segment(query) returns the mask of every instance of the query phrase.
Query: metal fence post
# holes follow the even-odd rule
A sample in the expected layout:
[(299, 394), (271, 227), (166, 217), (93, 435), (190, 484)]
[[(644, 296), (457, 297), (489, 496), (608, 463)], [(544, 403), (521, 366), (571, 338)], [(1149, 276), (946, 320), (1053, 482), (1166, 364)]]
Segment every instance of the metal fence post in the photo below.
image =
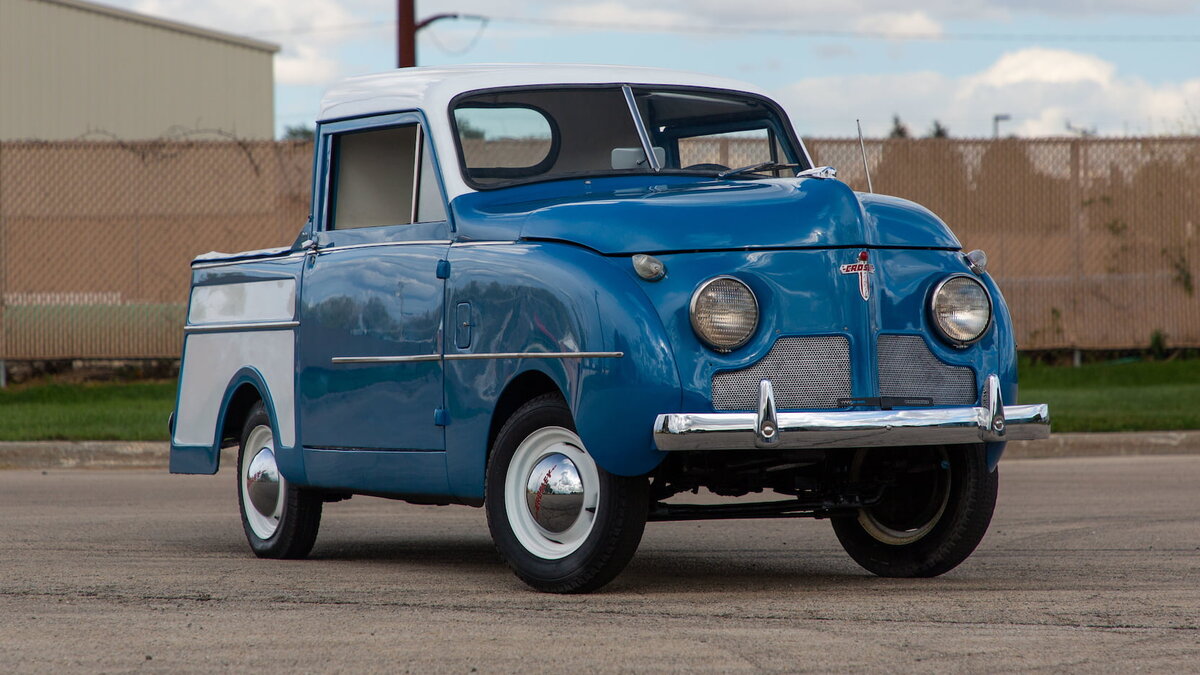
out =
[(6, 366), (7, 348), (5, 318), (7, 262), (8, 248), (5, 238), (6, 232), (6, 213), (7, 203), (4, 192), (4, 144), (0, 141), (0, 388), (7, 387)]
[(1083, 211), (1082, 144), (1087, 141), (1079, 139), (1070, 141), (1070, 183), (1068, 192), (1070, 203), (1069, 208), (1070, 222), (1075, 251), (1075, 263), (1071, 265), (1073, 280), (1070, 301), (1070, 315), (1066, 319), (1069, 330), (1071, 345), (1074, 351), (1073, 365), (1078, 368), (1081, 364), (1080, 342), (1077, 330), (1081, 309), (1083, 274), (1082, 245)]

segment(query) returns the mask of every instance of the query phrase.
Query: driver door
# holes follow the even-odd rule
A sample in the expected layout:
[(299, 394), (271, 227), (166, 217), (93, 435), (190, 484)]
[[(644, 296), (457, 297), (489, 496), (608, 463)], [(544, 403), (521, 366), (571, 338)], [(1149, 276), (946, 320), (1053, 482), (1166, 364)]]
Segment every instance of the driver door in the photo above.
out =
[(449, 225), (422, 124), (414, 113), (323, 125), (320, 140), (328, 176), (312, 249), (306, 259), (302, 282), (298, 358), (299, 422), (305, 450), (368, 450), (445, 451), (444, 430), (436, 418), (443, 405), (442, 344), (445, 282), (437, 273), (449, 247)]

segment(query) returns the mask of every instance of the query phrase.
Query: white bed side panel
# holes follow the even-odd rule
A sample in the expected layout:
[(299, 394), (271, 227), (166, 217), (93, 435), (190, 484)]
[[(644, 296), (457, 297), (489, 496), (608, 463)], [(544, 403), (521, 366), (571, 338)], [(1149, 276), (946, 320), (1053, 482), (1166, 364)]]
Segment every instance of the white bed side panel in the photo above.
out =
[(258, 369), (264, 379), (275, 408), (274, 412), (279, 430), (279, 446), (295, 447), (294, 334), (293, 330), (268, 330), (266, 331), (187, 334), (181, 373), (181, 384), (173, 442), (179, 446), (211, 446), (214, 442), (218, 415), (227, 386), (238, 371), (245, 367)]
[(193, 287), (188, 319), (189, 325), (198, 325), (230, 322), (291, 320), (295, 313), (295, 279), (283, 279)]

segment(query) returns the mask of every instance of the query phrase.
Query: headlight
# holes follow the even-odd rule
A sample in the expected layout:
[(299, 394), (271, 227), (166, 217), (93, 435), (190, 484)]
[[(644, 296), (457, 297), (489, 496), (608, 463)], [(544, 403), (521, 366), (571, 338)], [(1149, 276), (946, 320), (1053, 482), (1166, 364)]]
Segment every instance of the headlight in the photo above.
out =
[(758, 307), (756, 298), (747, 285), (733, 277), (723, 276), (708, 280), (696, 290), (691, 301), (691, 322), (694, 330), (701, 339), (719, 352), (728, 352), (745, 344), (754, 333), (758, 322)]
[(932, 299), (932, 313), (936, 324), (941, 333), (955, 346), (962, 347), (979, 340), (990, 324), (992, 312), (990, 297), (983, 286), (973, 278), (965, 275), (956, 275), (942, 281), (934, 291)]

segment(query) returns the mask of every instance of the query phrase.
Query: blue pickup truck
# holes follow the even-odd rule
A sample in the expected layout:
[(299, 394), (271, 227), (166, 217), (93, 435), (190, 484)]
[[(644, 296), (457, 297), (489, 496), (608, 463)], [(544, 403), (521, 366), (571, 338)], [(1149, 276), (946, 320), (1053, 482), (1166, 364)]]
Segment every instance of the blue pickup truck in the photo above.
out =
[(311, 217), (289, 247), (229, 254), (209, 253), (194, 260), (179, 389), (172, 425), (171, 472), (215, 474), (223, 447), (238, 446), (237, 493), (245, 534), (254, 553), (265, 558), (304, 558), (314, 545), (324, 504), (360, 495), (484, 507), (496, 548), (522, 581), (544, 592), (587, 592), (612, 581), (632, 558), (648, 521), (807, 517), (828, 519), (849, 556), (875, 575), (906, 577), (941, 575), (969, 557), (989, 526), (998, 489), (997, 464), (1008, 440), (1049, 436), (1047, 405), (1017, 405), (1016, 355), (1010, 316), (981, 251), (966, 253), (944, 222), (912, 201), (850, 190), (829, 167), (815, 166), (785, 111), (764, 93), (737, 81), (665, 70), (603, 66), (485, 65), (408, 69), (347, 80), (326, 93), (317, 127)]

